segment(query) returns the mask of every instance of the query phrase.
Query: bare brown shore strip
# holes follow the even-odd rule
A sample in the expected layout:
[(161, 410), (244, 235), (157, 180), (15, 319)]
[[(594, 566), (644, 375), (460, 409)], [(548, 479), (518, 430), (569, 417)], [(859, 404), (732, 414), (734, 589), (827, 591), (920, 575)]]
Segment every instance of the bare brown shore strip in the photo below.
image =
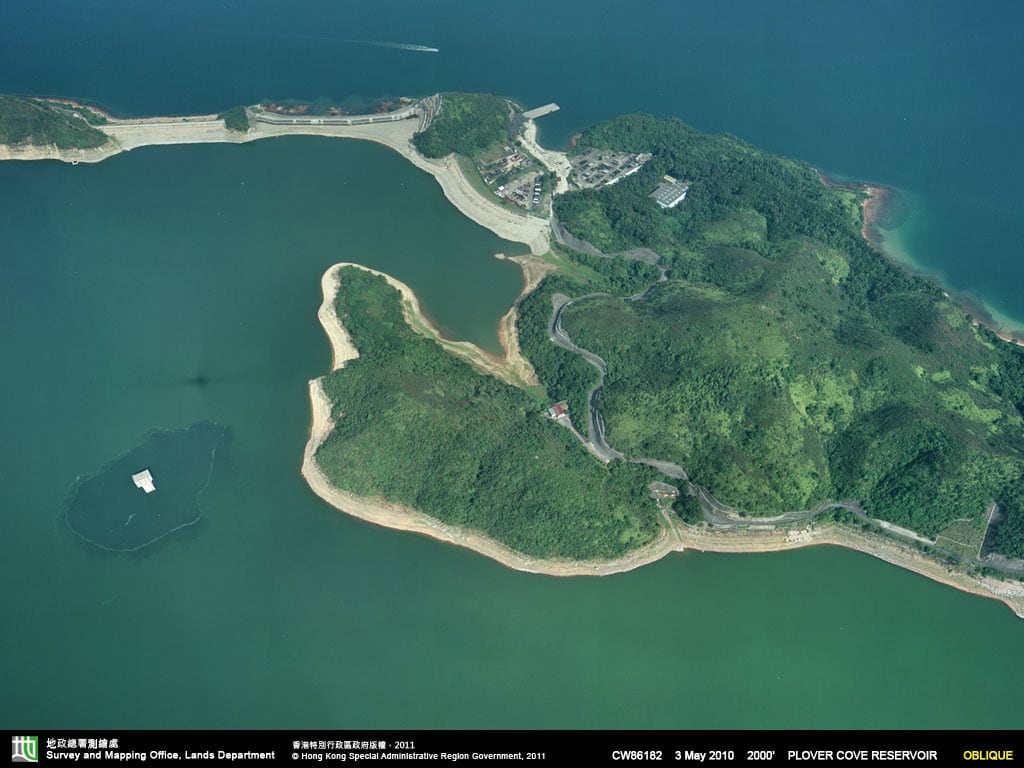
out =
[[(335, 426), (331, 418), (332, 405), (323, 390), (321, 378), (309, 381), (312, 416), (310, 435), (304, 451), (302, 474), (314, 492), (328, 503), (345, 513), (385, 527), (423, 534), (442, 541), (471, 549), (516, 570), (559, 576), (586, 575), (606, 575), (630, 570), (659, 559), (678, 548), (668, 530), (664, 528), (654, 542), (615, 561), (579, 561), (538, 559), (516, 552), (503, 544), (480, 533), (447, 525), (414, 509), (391, 503), (381, 498), (361, 497), (333, 486), (321, 470), (316, 460), (316, 452)], [(356, 264), (340, 263), (329, 268), (322, 277), (323, 302), (317, 315), (331, 342), (333, 355), (332, 371), (342, 368), (359, 354), (336, 314), (334, 305), (339, 282), (339, 272), (343, 267), (352, 266), (383, 277), (403, 294), (403, 315), (413, 329), (442, 343), (449, 351), (466, 359), (478, 369), (507, 381), (520, 378), (520, 366), (507, 358), (501, 362), (490, 358), (489, 366), (481, 365), (480, 356), (488, 357), (470, 343), (445, 341), (421, 312), (417, 301), (408, 286), (388, 275)]]
[[(606, 575), (628, 571), (689, 547), (703, 551), (738, 553), (768, 552), (828, 544), (855, 549), (964, 591), (1000, 600), (1024, 618), (1024, 584), (985, 577), (977, 578), (949, 568), (896, 541), (874, 537), (834, 525), (812, 525), (800, 530), (744, 531), (712, 529), (705, 526), (682, 526), (676, 537), (664, 526), (654, 542), (614, 561), (566, 561), (531, 558), (481, 534), (448, 526), (418, 511), (377, 499), (360, 497), (333, 487), (315, 462), (315, 452), (333, 428), (331, 407), (318, 378), (310, 382), (312, 423), (301, 472), (316, 494), (343, 512), (386, 527), (419, 533), (474, 550), (516, 570), (557, 576)], [(549, 224), (533, 217), (519, 217), (475, 192), (452, 157), (436, 162), (420, 156), (411, 143), (415, 120), (362, 126), (296, 126), (259, 124), (244, 134), (228, 131), (215, 115), (121, 120), (105, 113), (111, 123), (98, 127), (112, 138), (109, 144), (92, 150), (59, 150), (54, 147), (13, 147), (0, 144), (0, 160), (55, 160), (92, 163), (141, 146), (192, 143), (240, 143), (283, 135), (312, 135), (370, 140), (388, 146), (437, 179), (448, 199), (467, 217), (507, 239), (528, 243), (534, 256), (548, 251)], [(521, 353), (515, 333), (515, 307), (501, 320), (501, 337), (507, 355), (501, 361), (470, 344), (445, 340), (423, 314), (411, 289), (390, 276), (367, 270), (383, 276), (403, 294), (403, 314), (414, 329), (435, 339), (479, 369), (514, 384), (537, 383), (531, 364)], [(332, 343), (334, 371), (359, 355), (334, 312), (337, 272), (343, 265), (334, 265), (323, 277), (324, 302), (318, 316)], [(889, 189), (871, 185), (834, 183), (822, 176), (822, 183), (869, 192), (864, 204), (864, 237), (876, 247), (873, 226)], [(551, 266), (528, 256), (505, 257), (520, 264), (526, 278), (525, 294), (532, 290)], [(1004, 340), (1023, 343), (996, 331)]]
[(878, 221), (882, 212), (893, 193), (891, 189), (885, 187), (870, 185), (864, 185), (863, 190), (867, 196), (861, 204), (863, 215), (862, 235), (867, 242), (881, 252), (883, 251), (882, 239), (878, 230)]
[(682, 525), (681, 538), (687, 548), (710, 552), (731, 553), (776, 552), (811, 546), (830, 545), (843, 547), (867, 554), (930, 579), (969, 593), (998, 600), (1007, 605), (1018, 616), (1024, 619), (1024, 583), (988, 577), (976, 577), (928, 557), (908, 544), (834, 523), (811, 523), (803, 527), (771, 530), (722, 530), (703, 525), (696, 526)]
[[(332, 486), (316, 462), (315, 453), (334, 427), (331, 417), (332, 406), (322, 388), (321, 379), (310, 380), (312, 421), (309, 439), (305, 447), (302, 474), (317, 495), (342, 512), (385, 527), (423, 534), (444, 542), (470, 549), (516, 570), (556, 576), (602, 576), (629, 571), (685, 549), (725, 553), (773, 552), (820, 545), (841, 546), (865, 553), (963, 591), (1000, 600), (1024, 618), (1024, 584), (986, 577), (976, 578), (934, 561), (905, 544), (834, 524), (811, 524), (801, 528), (768, 530), (722, 530), (703, 525), (678, 525), (674, 532), (665, 524), (653, 542), (616, 560), (595, 561), (548, 560), (526, 556), (481, 533), (450, 526), (416, 510), (376, 498), (360, 497)], [(402, 292), (404, 317), (416, 331), (443, 341), (437, 331), (420, 312), (418, 304), (404, 299), (412, 290), (390, 276), (358, 265), (338, 264), (329, 268), (322, 278), (323, 302), (317, 314), (333, 347), (333, 371), (343, 367), (347, 361), (359, 356), (334, 310), (340, 268), (353, 265), (382, 276)], [(462, 346), (451, 350), (455, 355), (466, 351)], [(535, 278), (527, 278), (528, 291)]]
[[(342, 368), (348, 360), (357, 358), (359, 354), (335, 312), (334, 304), (340, 279), (340, 270), (346, 267), (353, 267), (381, 277), (400, 293), (404, 319), (414, 331), (437, 342), (449, 352), (461, 358), (485, 375), (492, 375), (513, 386), (529, 386), (538, 384), (538, 378), (531, 364), (520, 349), (515, 323), (515, 306), (500, 320), (499, 333), (505, 354), (500, 358), (486, 352), (470, 342), (448, 340), (424, 314), (414, 293), (408, 285), (385, 273), (356, 263), (344, 262), (331, 266), (324, 274), (321, 281), (323, 301), (317, 315), (332, 344), (333, 356), (332, 371)], [(551, 269), (548, 265), (530, 256), (506, 257), (498, 253), (497, 257), (518, 263), (528, 277), (521, 296), (532, 291), (545, 273)]]
[(71, 163), (94, 163), (139, 147), (178, 144), (209, 143), (245, 143), (261, 139), (292, 135), (306, 135), (367, 140), (384, 145), (399, 153), (417, 167), (433, 175), (447, 198), (464, 215), (505, 239), (527, 244), (534, 255), (541, 255), (549, 251), (550, 225), (548, 221), (531, 216), (519, 215), (477, 193), (463, 173), (454, 154), (438, 160), (424, 158), (411, 141), (419, 123), (414, 119), (359, 125), (305, 125), (271, 124), (254, 121), (247, 132), (230, 131), (216, 115), (123, 119), (108, 116), (109, 123), (95, 126), (109, 137), (108, 143), (93, 149), (59, 149), (54, 146), (0, 145), (0, 160), (58, 160)]

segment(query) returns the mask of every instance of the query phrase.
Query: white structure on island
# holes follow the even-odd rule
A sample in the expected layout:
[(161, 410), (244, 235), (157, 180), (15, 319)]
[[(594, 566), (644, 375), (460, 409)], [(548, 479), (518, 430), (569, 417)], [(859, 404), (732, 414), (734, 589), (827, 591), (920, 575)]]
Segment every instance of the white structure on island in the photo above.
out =
[(145, 469), (131, 476), (136, 487), (143, 489), (147, 494), (155, 491), (155, 487), (151, 473), (149, 469)]
[[(689, 183), (685, 181), (677, 181), (673, 179), (662, 183), (648, 196), (655, 200), (662, 209), (667, 209), (674, 208), (676, 205), (684, 200), (689, 189)], [(664, 177), (668, 180), (672, 177)]]

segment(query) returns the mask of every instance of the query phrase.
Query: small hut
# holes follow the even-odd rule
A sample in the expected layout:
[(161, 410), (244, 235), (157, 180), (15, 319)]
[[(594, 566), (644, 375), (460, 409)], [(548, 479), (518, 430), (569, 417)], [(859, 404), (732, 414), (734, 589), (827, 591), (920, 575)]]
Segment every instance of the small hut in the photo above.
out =
[(151, 473), (149, 469), (145, 469), (132, 475), (132, 479), (136, 487), (143, 489), (146, 494), (155, 491), (155, 487)]

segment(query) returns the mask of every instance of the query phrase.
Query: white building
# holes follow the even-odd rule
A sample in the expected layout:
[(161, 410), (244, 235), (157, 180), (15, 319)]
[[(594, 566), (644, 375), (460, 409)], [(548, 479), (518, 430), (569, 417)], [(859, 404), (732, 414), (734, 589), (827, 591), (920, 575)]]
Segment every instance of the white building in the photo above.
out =
[(676, 182), (672, 183), (661, 183), (649, 196), (655, 200), (663, 209), (673, 208), (684, 199), (689, 189), (689, 184), (686, 182)]
[(136, 487), (143, 489), (147, 494), (155, 491), (155, 487), (151, 473), (149, 469), (145, 469), (131, 476)]

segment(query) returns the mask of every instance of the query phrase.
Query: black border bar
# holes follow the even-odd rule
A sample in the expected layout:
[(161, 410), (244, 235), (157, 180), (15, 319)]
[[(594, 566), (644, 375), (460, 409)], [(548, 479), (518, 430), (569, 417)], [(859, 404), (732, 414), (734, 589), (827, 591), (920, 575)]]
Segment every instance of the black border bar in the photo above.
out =
[(286, 765), (338, 764), (353, 765), (556, 765), (793, 765), (947, 765), (1024, 763), (1024, 746), (1020, 731), (523, 731), (449, 731), (340, 729), (332, 730), (228, 731), (121, 731), (34, 729), (30, 727), (8, 732), (13, 754), (19, 750), (15, 738), (35, 736), (39, 763), (73, 765)]

